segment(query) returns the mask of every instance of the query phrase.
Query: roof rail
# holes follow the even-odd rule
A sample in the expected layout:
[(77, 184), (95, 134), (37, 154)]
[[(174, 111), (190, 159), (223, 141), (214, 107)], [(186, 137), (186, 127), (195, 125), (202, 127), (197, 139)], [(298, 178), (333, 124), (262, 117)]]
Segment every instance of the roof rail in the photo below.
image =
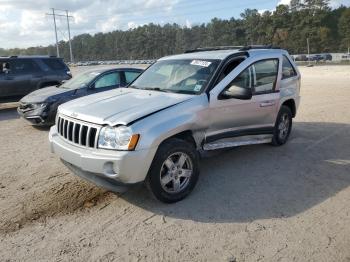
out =
[(280, 47), (278, 47), (271, 45), (248, 45), (250, 46), (245, 46), (240, 49), (240, 51), (245, 51), (255, 49), (280, 49)]
[(198, 48), (190, 50), (186, 50), (185, 53), (191, 53), (207, 51), (229, 50), (233, 50), (246, 51), (254, 49), (279, 49), (281, 48), (276, 46), (270, 45), (250, 45), (248, 46), (220, 46), (208, 47)]
[(13, 56), (10, 56), (10, 58), (17, 58), (19, 57), (15, 55), (11, 55)]
[(208, 47), (198, 48), (190, 50), (187, 50), (183, 53), (191, 53), (207, 51), (211, 51), (226, 50), (238, 50), (244, 47), (242, 46), (216, 46), (212, 47)]

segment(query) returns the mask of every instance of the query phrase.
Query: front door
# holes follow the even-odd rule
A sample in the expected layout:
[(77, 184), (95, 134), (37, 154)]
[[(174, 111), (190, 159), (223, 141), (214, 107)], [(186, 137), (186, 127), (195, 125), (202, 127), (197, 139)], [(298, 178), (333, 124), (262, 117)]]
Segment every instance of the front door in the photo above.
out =
[[(257, 135), (266, 134), (272, 134), (278, 107), (279, 92), (275, 89), (278, 78), (279, 64), (279, 57), (275, 56), (267, 59), (262, 59), (252, 62), (248, 60), (244, 62), (232, 72), (210, 92), (210, 103), (209, 112), (211, 124), (206, 133), (206, 142), (210, 143), (218, 140), (236, 137)], [(233, 98), (222, 98), (221, 94), (225, 91), (235, 87), (246, 88), (251, 89), (253, 94), (252, 98), (248, 100), (244, 100)]]
[(88, 90), (87, 93), (90, 94), (101, 92), (113, 89), (120, 87), (122, 81), (121, 80), (121, 76), (120, 72), (109, 72), (99, 77), (94, 83)]

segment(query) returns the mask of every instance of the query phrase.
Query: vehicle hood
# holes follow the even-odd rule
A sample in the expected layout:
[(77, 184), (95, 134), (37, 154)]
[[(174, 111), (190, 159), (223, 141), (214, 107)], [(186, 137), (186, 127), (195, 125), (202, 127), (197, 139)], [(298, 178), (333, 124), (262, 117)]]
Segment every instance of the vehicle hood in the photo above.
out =
[(112, 126), (119, 125), (127, 125), (132, 122), (150, 114), (190, 99), (194, 96), (192, 95), (178, 94), (144, 90), (139, 90), (131, 88), (121, 88), (81, 98), (64, 104), (59, 107), (59, 113), (70, 117), (89, 122), (102, 125), (107, 124)]
[(21, 102), (26, 103), (38, 103), (54, 101), (63, 96), (65, 96), (75, 92), (75, 90), (73, 89), (67, 89), (61, 88), (54, 86), (53, 86), (45, 88), (39, 89), (27, 95), (21, 99)]

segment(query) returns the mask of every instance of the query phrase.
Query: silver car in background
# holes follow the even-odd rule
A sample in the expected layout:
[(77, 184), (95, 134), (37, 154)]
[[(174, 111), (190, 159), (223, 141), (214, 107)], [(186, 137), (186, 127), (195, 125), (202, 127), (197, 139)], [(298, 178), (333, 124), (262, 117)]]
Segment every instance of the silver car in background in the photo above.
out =
[(253, 47), (239, 48), (217, 48), (193, 50), (183, 54), (162, 58), (150, 67), (128, 87), (82, 98), (65, 104), (59, 107), (55, 126), (51, 128), (49, 136), (51, 148), (74, 173), (110, 190), (117, 191), (120, 186), (130, 185), (144, 181), (155, 197), (161, 201), (169, 203), (181, 200), (192, 191), (199, 177), (199, 152), (245, 145), (268, 143), (279, 146), (287, 142), (292, 126), (292, 120), (296, 115), (300, 97), (300, 74), (294, 62), (286, 51), (269, 47)]

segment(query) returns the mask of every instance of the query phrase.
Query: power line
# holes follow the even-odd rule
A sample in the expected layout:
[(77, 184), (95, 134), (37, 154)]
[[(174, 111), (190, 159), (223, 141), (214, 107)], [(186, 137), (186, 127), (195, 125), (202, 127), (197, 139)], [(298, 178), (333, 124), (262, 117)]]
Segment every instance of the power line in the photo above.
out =
[[(52, 8), (52, 14), (48, 13), (45, 15), (50, 16), (52, 16), (53, 17), (55, 33), (56, 42), (57, 56), (58, 57), (60, 56), (59, 51), (58, 39), (57, 34), (57, 30), (56, 17), (60, 18), (65, 17), (66, 17), (67, 23), (67, 27), (69, 38), (70, 57), (71, 62), (73, 62), (73, 55), (71, 43), (71, 39), (69, 19), (74, 17), (69, 15), (68, 10), (64, 10), (66, 14), (64, 15), (55, 13), (55, 9), (57, 11), (64, 11), (58, 9)], [(59, 29), (62, 35), (64, 36), (63, 32)]]

